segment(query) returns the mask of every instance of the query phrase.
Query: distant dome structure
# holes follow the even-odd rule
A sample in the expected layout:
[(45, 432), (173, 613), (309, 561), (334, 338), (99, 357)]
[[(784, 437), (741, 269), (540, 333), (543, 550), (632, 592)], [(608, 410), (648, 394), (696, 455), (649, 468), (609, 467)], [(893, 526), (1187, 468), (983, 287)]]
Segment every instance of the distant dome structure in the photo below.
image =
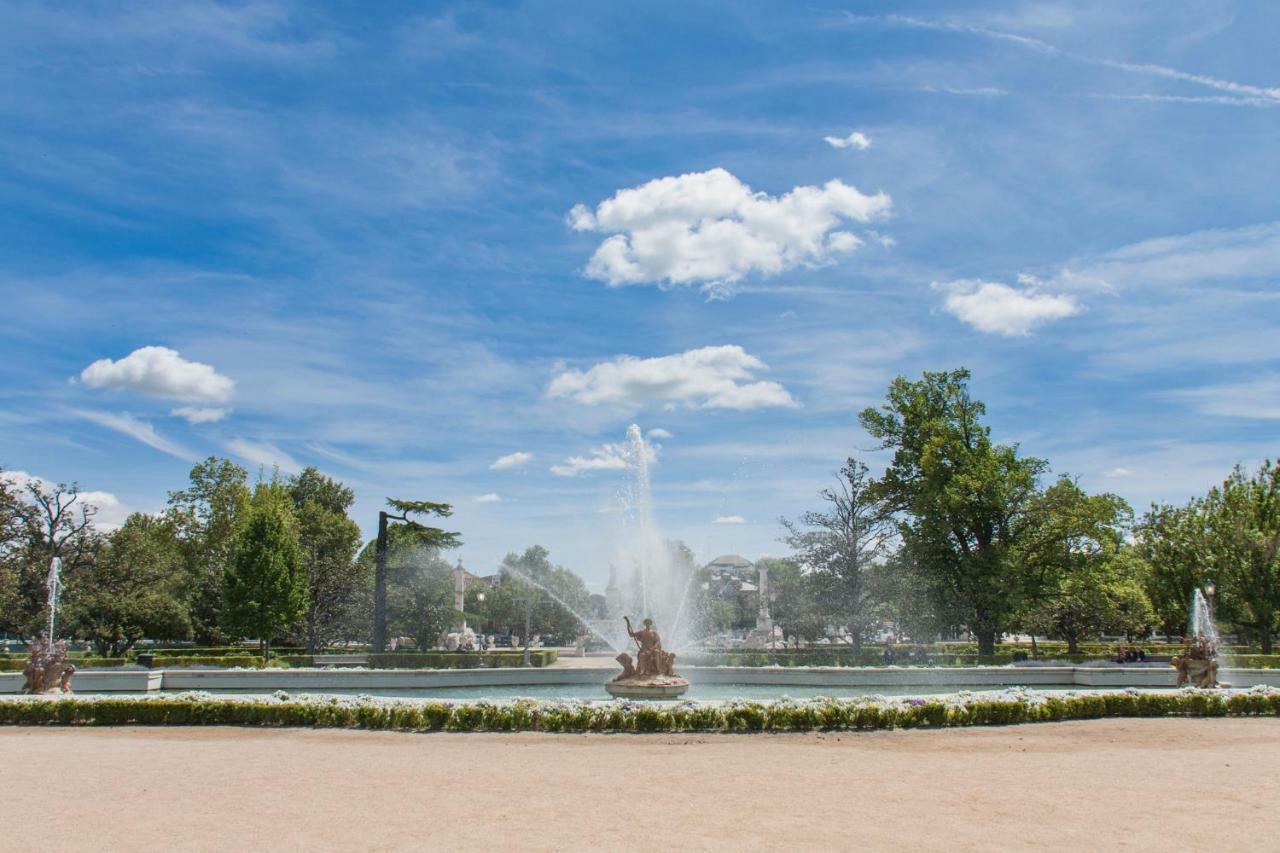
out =
[(733, 554), (726, 554), (718, 557), (707, 564), (706, 569), (717, 569), (732, 572), (740, 572), (751, 569), (754, 564), (741, 555)]

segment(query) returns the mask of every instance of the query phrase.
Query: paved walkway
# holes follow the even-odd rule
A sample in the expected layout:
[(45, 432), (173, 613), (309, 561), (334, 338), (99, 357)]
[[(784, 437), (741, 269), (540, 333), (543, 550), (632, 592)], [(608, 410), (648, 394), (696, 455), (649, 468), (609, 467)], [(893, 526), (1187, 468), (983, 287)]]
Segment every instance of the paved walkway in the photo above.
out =
[(1275, 768), (1280, 765), (1280, 719), (1157, 719), (1096, 721), (998, 728), (813, 735), (431, 735), (327, 730), (2, 728), (0, 737), (6, 785), (0, 851), (371, 850), (531, 851), (558, 850), (876, 850), (1253, 851), (1275, 848), (1280, 829)]

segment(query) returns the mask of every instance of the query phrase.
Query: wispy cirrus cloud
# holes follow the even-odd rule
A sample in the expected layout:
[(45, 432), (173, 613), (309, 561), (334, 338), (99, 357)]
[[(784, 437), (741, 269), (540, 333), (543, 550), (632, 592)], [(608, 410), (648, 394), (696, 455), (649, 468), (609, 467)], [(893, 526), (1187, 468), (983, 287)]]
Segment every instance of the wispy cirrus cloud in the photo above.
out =
[(282, 473), (295, 474), (301, 472), (304, 466), (285, 451), (271, 443), (240, 438), (234, 438), (226, 443), (226, 450), (252, 464), (268, 468), (279, 468)]
[(1256, 101), (1258, 105), (1280, 105), (1280, 87), (1259, 86), (1210, 76), (1152, 63), (1137, 63), (1096, 56), (1062, 48), (1040, 39), (1002, 30), (992, 29), (977, 23), (956, 19), (928, 19), (902, 15), (868, 16), (845, 12), (847, 22), (858, 24), (867, 23), (970, 34), (1017, 45), (1042, 54), (1135, 74), (1173, 80), (1209, 88), (1241, 97), (1242, 103)]
[(76, 417), (86, 420), (127, 436), (164, 453), (188, 461), (192, 461), (197, 457), (191, 451), (179, 444), (160, 435), (151, 423), (127, 413), (116, 413), (93, 410), (74, 409), (69, 412)]

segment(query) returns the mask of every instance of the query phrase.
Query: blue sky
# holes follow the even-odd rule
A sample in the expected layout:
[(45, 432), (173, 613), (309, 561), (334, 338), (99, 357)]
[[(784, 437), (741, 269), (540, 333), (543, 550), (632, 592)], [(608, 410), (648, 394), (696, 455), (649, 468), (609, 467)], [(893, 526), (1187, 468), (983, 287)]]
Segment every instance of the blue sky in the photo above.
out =
[(478, 571), (537, 541), (599, 588), (606, 574), (621, 483), (616, 446), (632, 421), (653, 432), (659, 521), (699, 555), (781, 553), (777, 517), (809, 509), (846, 454), (881, 461), (855, 419), (895, 375), (968, 366), (998, 435), (1096, 490), (1115, 490), (1140, 509), (1154, 500), (1179, 500), (1280, 449), (1280, 168), (1280, 8), (1261, 3), (758, 3), (172, 3), (7, 3), (0, 12), (0, 466), (97, 491), (105, 520), (160, 507), (195, 459), (218, 453), (257, 467), (315, 465), (353, 486), (367, 531), (384, 495), (452, 501), (464, 560)]

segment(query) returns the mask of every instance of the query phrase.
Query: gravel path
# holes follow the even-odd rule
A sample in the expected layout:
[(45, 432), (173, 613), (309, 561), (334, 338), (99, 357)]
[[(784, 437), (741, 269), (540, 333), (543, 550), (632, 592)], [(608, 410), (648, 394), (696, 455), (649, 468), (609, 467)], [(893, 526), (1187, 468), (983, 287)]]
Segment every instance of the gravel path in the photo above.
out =
[(426, 735), (332, 730), (0, 728), (6, 794), (0, 800), (0, 850), (642, 850), (1257, 850), (1270, 848), (1280, 836), (1280, 719), (1156, 719), (1091, 721), (998, 728), (808, 735)]

